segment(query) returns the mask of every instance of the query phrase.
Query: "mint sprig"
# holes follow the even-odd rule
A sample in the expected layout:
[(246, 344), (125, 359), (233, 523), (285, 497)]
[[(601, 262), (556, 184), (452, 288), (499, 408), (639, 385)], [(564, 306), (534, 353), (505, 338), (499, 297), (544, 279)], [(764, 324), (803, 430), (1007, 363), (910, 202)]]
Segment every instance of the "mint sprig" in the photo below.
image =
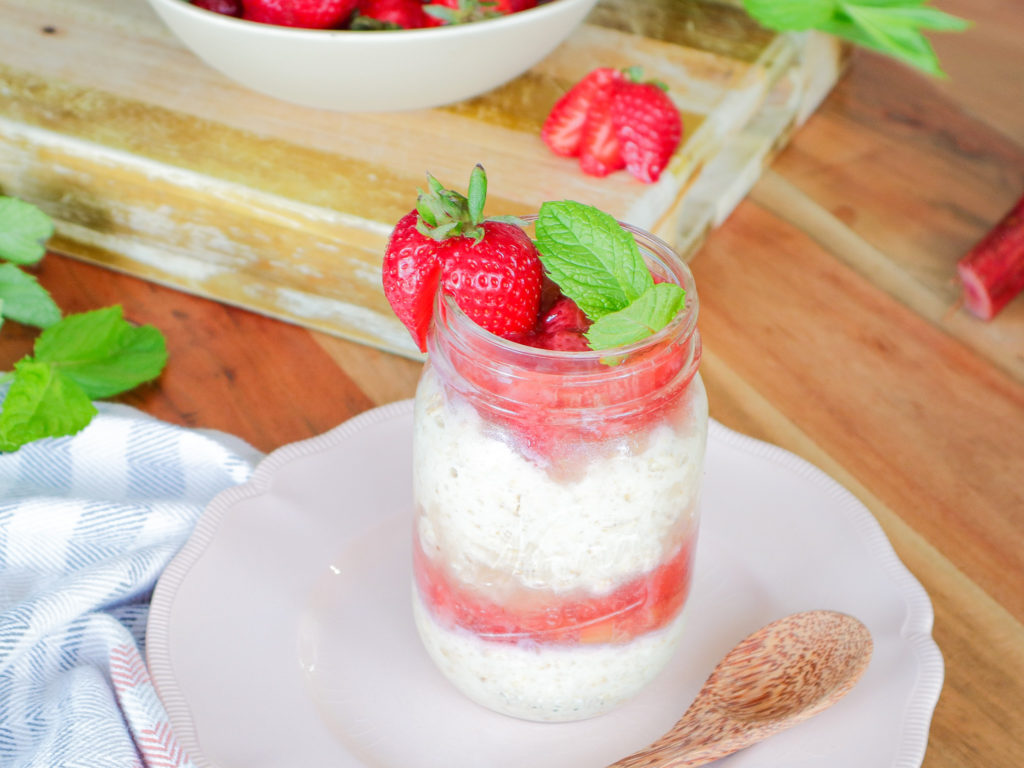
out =
[(593, 323), (585, 335), (592, 349), (605, 350), (637, 342), (664, 328), (685, 306), (685, 290), (673, 283), (655, 283), (633, 236), (610, 215), (596, 208), (572, 201), (542, 203), (535, 227), (537, 248), (544, 268), (563, 293), (575, 302)]
[(683, 308), (685, 303), (685, 290), (676, 284), (668, 283), (652, 284), (647, 291), (623, 309), (605, 315), (597, 319), (584, 335), (594, 350), (609, 349), (637, 342), (657, 332), (669, 324)]
[(537, 247), (545, 270), (566, 296), (570, 297), (590, 319), (595, 320), (606, 314), (623, 309), (638, 298), (654, 283), (632, 235), (622, 228), (612, 216), (591, 206), (572, 201), (542, 203), (535, 227)]
[(929, 0), (743, 0), (747, 12), (763, 26), (779, 31), (817, 29), (905, 62), (931, 75), (944, 76), (934, 49), (921, 30), (930, 30), (947, 32), (962, 31), (970, 26), (970, 22), (927, 5)]
[(0, 323), (6, 318), (45, 329), (35, 341), (33, 352), (15, 363), (13, 371), (0, 376), (0, 383), (11, 382), (0, 411), (0, 451), (13, 451), (36, 439), (74, 434), (88, 424), (97, 412), (90, 400), (117, 395), (159, 375), (167, 362), (167, 349), (162, 333), (152, 326), (136, 326), (124, 319), (120, 305), (64, 317), (51, 297), (32, 276), (15, 265), (39, 262), (45, 252), (45, 241), (53, 232), (53, 223), (40, 209), (14, 198), (0, 197), (0, 259), (9, 263), (0, 263)]

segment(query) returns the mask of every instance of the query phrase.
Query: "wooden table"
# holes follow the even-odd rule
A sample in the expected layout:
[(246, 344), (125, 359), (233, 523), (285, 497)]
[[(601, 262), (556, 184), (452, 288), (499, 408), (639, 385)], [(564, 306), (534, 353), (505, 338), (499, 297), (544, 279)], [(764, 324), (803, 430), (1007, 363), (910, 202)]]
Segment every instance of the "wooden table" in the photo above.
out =
[[(1012, 0), (946, 0), (941, 6), (978, 21), (972, 32), (936, 41), (951, 78), (937, 83), (871, 54), (857, 53), (850, 73), (724, 226), (714, 234), (692, 262), (702, 299), (703, 369), (713, 416), (728, 426), (785, 447), (818, 465), (857, 495), (878, 517), (899, 555), (932, 596), (936, 614), (934, 635), (946, 659), (946, 683), (933, 720), (925, 768), (972, 766), (1016, 768), (1024, 764), (1024, 296), (989, 324), (974, 320), (958, 307), (953, 264), (1024, 191), (1024, 14)], [(418, 363), (50, 254), (37, 273), (67, 312), (121, 303), (134, 321), (156, 324), (167, 336), (172, 360), (160, 381), (121, 398), (169, 422), (230, 431), (266, 451), (322, 432), (373, 406), (413, 395)], [(30, 349), (34, 332), (9, 323), (0, 335), (0, 371)]]

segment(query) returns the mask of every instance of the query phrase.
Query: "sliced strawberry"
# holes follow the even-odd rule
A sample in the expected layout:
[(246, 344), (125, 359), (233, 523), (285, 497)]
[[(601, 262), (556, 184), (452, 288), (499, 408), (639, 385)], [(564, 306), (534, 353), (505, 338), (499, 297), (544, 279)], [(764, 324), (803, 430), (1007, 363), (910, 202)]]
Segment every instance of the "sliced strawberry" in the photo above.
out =
[(567, 156), (575, 156), (579, 154), (584, 125), (592, 103), (599, 94), (609, 93), (614, 82), (622, 79), (623, 75), (619, 70), (611, 68), (597, 68), (589, 73), (559, 99), (549, 113), (541, 130), (541, 137), (550, 149), (558, 155)]
[(643, 182), (652, 183), (658, 179), (681, 141), (682, 133), (682, 124), (679, 112), (661, 85), (653, 82), (637, 82), (625, 80), (616, 85), (611, 102), (610, 115), (625, 166), (632, 175)]
[(418, 0), (359, 0), (356, 13), (349, 25), (350, 29), (358, 30), (405, 29), (423, 28), (432, 24), (423, 9), (423, 4)]
[(583, 127), (579, 155), (580, 167), (586, 174), (596, 176), (605, 176), (624, 167), (625, 163), (620, 147), (620, 143), (613, 125), (612, 114), (612, 92), (600, 91), (592, 102)]
[(244, 20), (283, 26), (316, 29), (323, 29), (339, 27), (346, 21), (356, 7), (357, 0), (242, 0)]
[(695, 536), (691, 535), (674, 553), (655, 569), (633, 579), (606, 595), (594, 597), (579, 594), (564, 596), (538, 589), (525, 590), (500, 604), (470, 587), (455, 582), (442, 563), (428, 559), (416, 541), (414, 545), (413, 568), (418, 589), (436, 621), (447, 628), (467, 630), (490, 641), (515, 643), (525, 641), (556, 645), (584, 643), (626, 643), (643, 634), (663, 628), (677, 616), (686, 600), (691, 584)]
[(228, 16), (239, 17), (242, 15), (242, 7), (241, 0), (192, 0), (192, 4), (202, 9)]
[(1018, 202), (1004, 217), (956, 266), (963, 287), (965, 304), (969, 311), (983, 320), (990, 320), (1019, 293), (1024, 289), (1024, 197)]

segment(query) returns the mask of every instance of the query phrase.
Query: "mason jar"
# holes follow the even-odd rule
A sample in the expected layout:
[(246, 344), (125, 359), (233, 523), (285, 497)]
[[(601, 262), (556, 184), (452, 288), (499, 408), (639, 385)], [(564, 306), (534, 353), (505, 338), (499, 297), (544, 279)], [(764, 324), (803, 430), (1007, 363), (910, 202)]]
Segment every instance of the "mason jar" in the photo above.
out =
[(686, 290), (685, 309), (663, 330), (633, 345), (598, 352), (542, 350), (499, 338), (470, 321), (449, 296), (438, 296), (425, 366), (416, 392), (414, 452), (414, 618), (424, 646), (437, 667), (460, 691), (483, 706), (508, 715), (535, 721), (573, 721), (602, 714), (640, 691), (667, 664), (683, 633), (685, 604), (692, 577), (708, 419), (706, 393), (697, 370), (702, 346), (696, 327), (698, 301), (691, 272), (667, 244), (650, 234), (623, 224), (634, 236), (656, 280), (676, 282)]

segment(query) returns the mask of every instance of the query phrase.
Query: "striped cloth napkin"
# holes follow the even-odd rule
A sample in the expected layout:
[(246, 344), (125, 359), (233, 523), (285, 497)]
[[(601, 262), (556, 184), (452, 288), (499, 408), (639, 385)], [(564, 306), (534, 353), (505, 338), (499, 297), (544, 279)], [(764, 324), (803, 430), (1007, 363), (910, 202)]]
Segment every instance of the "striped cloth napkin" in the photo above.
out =
[(183, 545), (206, 504), (221, 490), (247, 480), (260, 456), (254, 449), (227, 435), (174, 427), (123, 405), (98, 402), (99, 414), (87, 428), (74, 437), (39, 441), (11, 454), (0, 454), (0, 766), (7, 768), (131, 768), (184, 767), (194, 765), (175, 740), (144, 663), (144, 635), (151, 592), (163, 568)]

